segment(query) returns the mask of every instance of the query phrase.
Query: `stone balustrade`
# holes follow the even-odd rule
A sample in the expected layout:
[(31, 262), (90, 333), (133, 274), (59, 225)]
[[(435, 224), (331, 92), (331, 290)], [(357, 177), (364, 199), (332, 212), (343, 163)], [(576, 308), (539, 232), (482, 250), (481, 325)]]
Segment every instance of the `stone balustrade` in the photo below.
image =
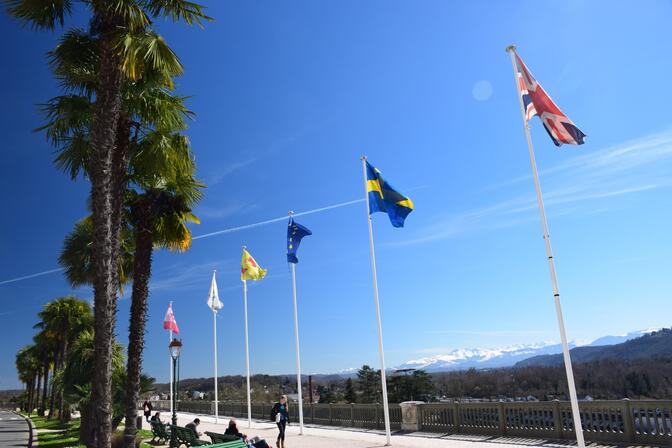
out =
[[(390, 405), (390, 418), (391, 428), (396, 431), (453, 434), (457, 433), (502, 436), (529, 437), (547, 439), (575, 439), (570, 402), (557, 401), (523, 402), (435, 403), (409, 402)], [(580, 402), (581, 419), (585, 438), (590, 441), (635, 444), (648, 444), (672, 446), (672, 401), (664, 400), (626, 400)], [(304, 409), (304, 424), (377, 429), (384, 429), (382, 404), (305, 404)], [(179, 411), (208, 415), (214, 415), (214, 402), (204, 401), (182, 401), (177, 403)], [(247, 417), (247, 405), (243, 402), (219, 402), (219, 415), (243, 418)], [(270, 418), (272, 403), (252, 403), (252, 418), (265, 420)], [(155, 408), (165, 411), (171, 407), (168, 401), (153, 402)], [(294, 422), (298, 422), (298, 407), (290, 405), (290, 417)]]

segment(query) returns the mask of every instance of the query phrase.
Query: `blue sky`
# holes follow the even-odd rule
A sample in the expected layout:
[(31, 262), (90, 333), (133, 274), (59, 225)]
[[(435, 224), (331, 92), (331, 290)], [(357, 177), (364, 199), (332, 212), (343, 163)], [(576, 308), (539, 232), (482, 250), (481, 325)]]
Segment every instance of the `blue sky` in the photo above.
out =
[[(586, 339), (638, 329), (670, 325), (670, 251), (672, 123), (666, 106), (672, 102), (669, 26), (672, 8), (668, 2), (579, 2), (303, 1), (278, 3), (208, 1), (208, 12), (217, 20), (202, 31), (168, 23), (158, 25), (187, 68), (177, 87), (198, 115), (189, 130), (201, 177), (209, 187), (196, 212), (203, 222), (192, 230), (196, 236), (254, 223), (363, 198), (360, 157), (364, 152), (393, 184), (413, 198), (416, 207), (403, 229), (394, 229), (382, 213), (374, 217), (384, 335), (388, 366), (461, 347), (488, 347), (559, 339), (528, 159), (510, 62), (503, 48), (514, 42), (531, 71), (563, 110), (588, 136), (585, 146), (555, 148), (536, 119), (531, 123), (570, 339)], [(0, 274), (0, 389), (18, 386), (13, 364), (16, 349), (30, 342), (38, 310), (46, 301), (71, 292), (90, 300), (90, 289), (72, 290), (59, 273), (9, 283), (3, 281), (56, 268), (63, 237), (85, 213), (86, 181), (72, 182), (52, 166), (53, 155), (43, 136), (30, 131), (42, 122), (35, 105), (59, 93), (42, 55), (54, 45), (56, 35), (22, 29), (3, 13), (0, 25), (4, 70), (0, 71), (3, 98), (1, 188), (4, 204)], [(205, 304), (212, 270), (216, 268), (224, 308), (218, 318), (220, 375), (245, 372), (242, 291), (238, 275), (241, 244), (246, 246), (270, 275), (249, 289), (251, 365), (254, 373), (290, 373), (295, 370), (290, 275), (285, 259), (285, 221), (195, 240), (189, 253), (155, 253), (144, 369), (161, 381), (168, 377), (167, 336), (160, 323), (171, 299), (185, 344), (182, 377), (211, 376), (212, 316)], [(331, 372), (368, 363), (377, 366), (377, 344), (364, 204), (359, 202), (296, 218), (314, 232), (300, 246), (298, 272), (303, 372)], [(130, 303), (128, 294), (119, 300), (117, 336), (125, 344)], [(79, 16), (69, 23), (86, 24)]]

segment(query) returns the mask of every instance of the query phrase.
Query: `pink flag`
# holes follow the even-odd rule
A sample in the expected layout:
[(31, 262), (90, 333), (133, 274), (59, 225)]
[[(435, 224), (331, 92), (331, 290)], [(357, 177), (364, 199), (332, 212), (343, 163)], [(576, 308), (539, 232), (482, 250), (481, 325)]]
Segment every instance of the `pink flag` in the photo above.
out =
[(172, 308), (172, 302), (171, 302), (166, 313), (163, 324), (163, 328), (169, 330), (173, 331), (175, 334), (179, 334), (179, 329), (174, 316)]

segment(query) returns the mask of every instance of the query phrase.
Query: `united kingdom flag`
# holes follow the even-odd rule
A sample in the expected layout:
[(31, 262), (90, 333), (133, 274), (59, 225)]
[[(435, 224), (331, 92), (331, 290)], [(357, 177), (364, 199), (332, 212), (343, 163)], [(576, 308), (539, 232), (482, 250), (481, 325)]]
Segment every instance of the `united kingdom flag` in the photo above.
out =
[(535, 115), (539, 116), (546, 130), (556, 146), (561, 146), (563, 143), (579, 145), (583, 144), (586, 136), (557, 106), (542, 87), (532, 75), (518, 54), (514, 52), (515, 58), (519, 92), (522, 98), (525, 111), (525, 117), (528, 122)]

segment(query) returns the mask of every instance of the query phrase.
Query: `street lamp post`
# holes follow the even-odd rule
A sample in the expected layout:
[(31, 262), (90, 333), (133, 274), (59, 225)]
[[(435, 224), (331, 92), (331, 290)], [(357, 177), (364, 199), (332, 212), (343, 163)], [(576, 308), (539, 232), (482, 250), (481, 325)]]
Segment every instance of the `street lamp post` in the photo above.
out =
[[(169, 350), (173, 365), (173, 371), (176, 372), (177, 361), (179, 357), (181, 352), (182, 344), (180, 340), (174, 339), (169, 343)], [(171, 383), (173, 401), (172, 402), (172, 423), (173, 427), (177, 425), (176, 405), (177, 393), (177, 377), (178, 376), (174, 375), (172, 385)], [(178, 443), (176, 437), (176, 433), (174, 429), (171, 431), (171, 435), (170, 448), (178, 447)]]

